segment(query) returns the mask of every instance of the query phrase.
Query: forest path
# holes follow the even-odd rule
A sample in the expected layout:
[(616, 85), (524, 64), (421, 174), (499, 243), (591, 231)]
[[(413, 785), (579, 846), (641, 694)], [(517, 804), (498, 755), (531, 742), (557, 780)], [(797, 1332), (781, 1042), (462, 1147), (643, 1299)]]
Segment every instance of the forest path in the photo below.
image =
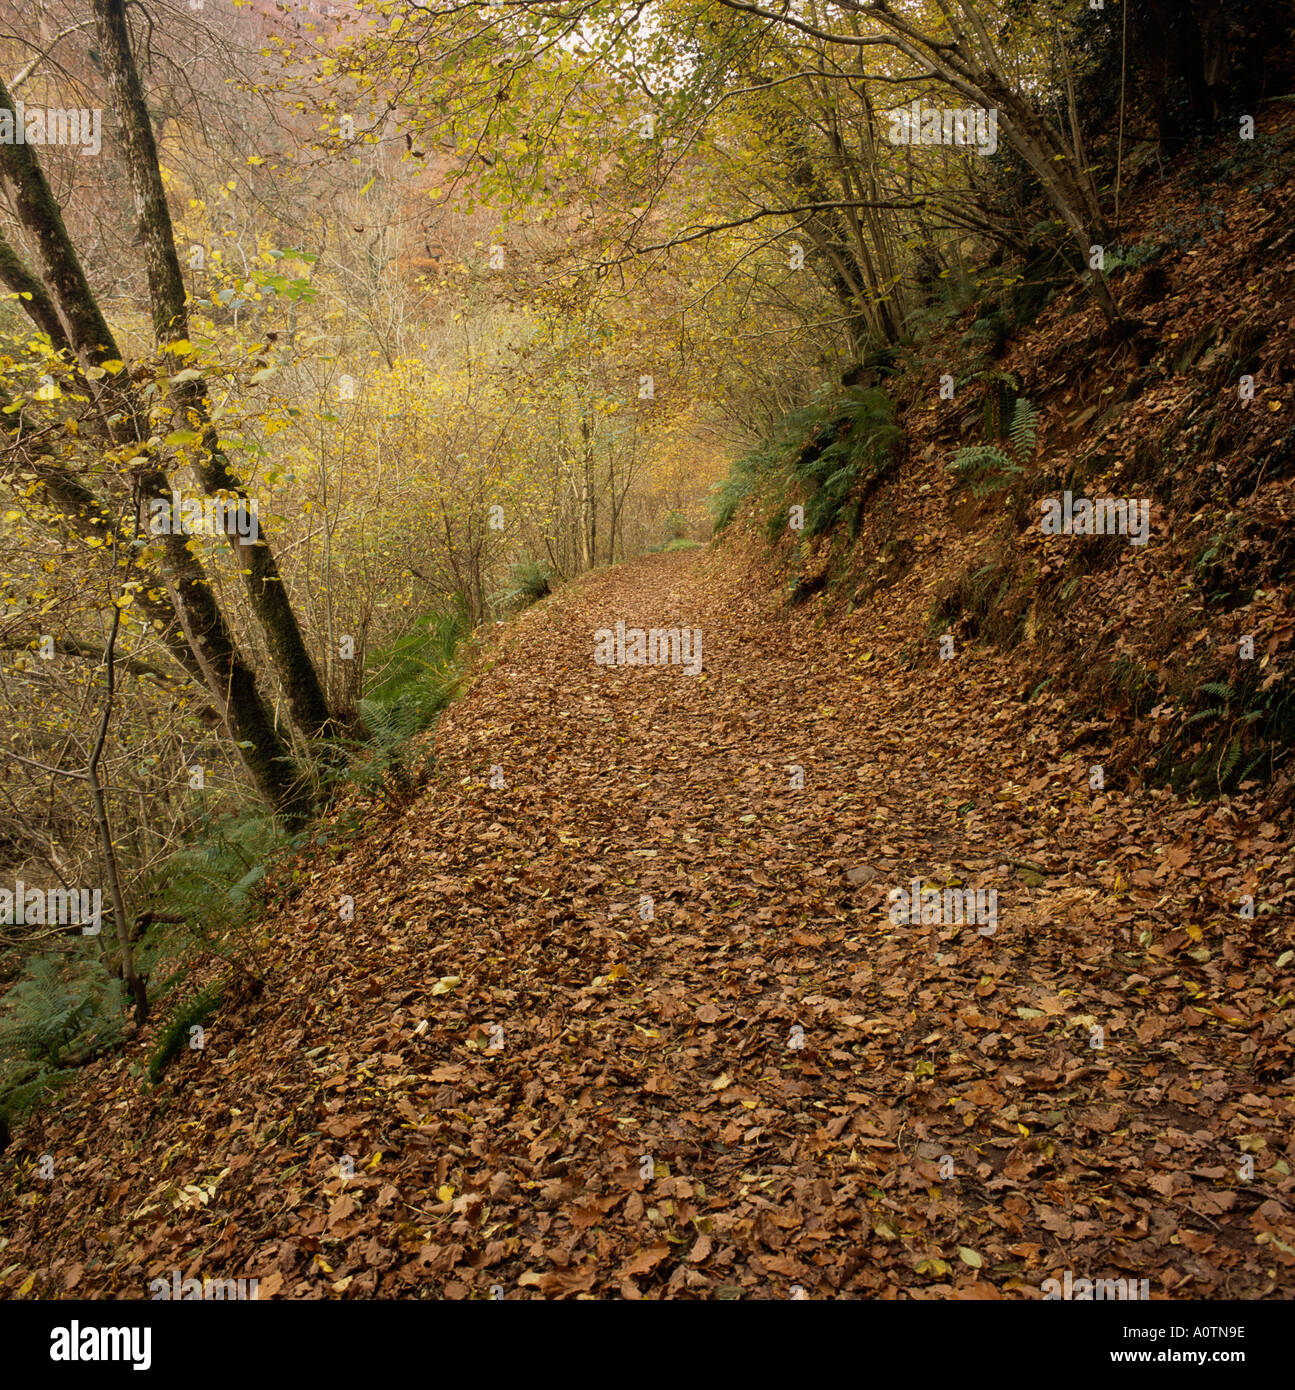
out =
[[(11, 1260), (39, 1243), (46, 1287), (135, 1295), (157, 1270), (259, 1277), (263, 1296), (534, 1296), (763, 1297), (1039, 1295), (1047, 1276), (1148, 1278), (1153, 1296), (1252, 1296), (1292, 1287), (1290, 1177), (1278, 1160), (1290, 1141), (1289, 1032), (1251, 1020), (1268, 991), (1269, 952), (1250, 923), (1222, 924), (1239, 865), (1271, 855), (1276, 828), (1156, 794), (1097, 794), (1044, 710), (1020, 702), (1009, 661), (972, 657), (905, 670), (913, 597), (891, 589), (840, 626), (786, 610), (733, 548), (656, 557), (588, 575), (505, 627), (436, 733), (438, 768), (423, 796), (352, 847), (312, 863), (306, 886), (268, 924), (275, 946), (262, 997), (213, 1021), (207, 1048), (172, 1064), (167, 1104), (130, 1093), (105, 1137), (89, 1141), (74, 1112), (46, 1122), (41, 1141), (92, 1181), (51, 1187), (44, 1206), (9, 1226)], [(889, 922), (888, 892), (918, 878), (997, 892), (997, 928)], [(596, 665), (595, 632), (626, 627), (701, 628), (703, 670)], [(1235, 927), (1257, 939), (1244, 969)], [(1243, 1150), (1255, 1156), (1253, 1179), (1237, 1178)], [(342, 896), (354, 898), (354, 921), (338, 922)]]

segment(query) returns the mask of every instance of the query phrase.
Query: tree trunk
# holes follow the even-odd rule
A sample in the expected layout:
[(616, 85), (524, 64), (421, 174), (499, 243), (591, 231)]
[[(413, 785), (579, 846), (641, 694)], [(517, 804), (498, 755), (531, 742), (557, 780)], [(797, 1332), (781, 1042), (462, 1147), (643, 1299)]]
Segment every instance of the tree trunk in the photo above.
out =
[[(191, 673), (196, 665), (225, 716), (244, 762), (262, 796), (291, 827), (306, 821), (311, 809), (310, 791), (256, 686), (254, 674), (239, 653), (200, 561), (190, 550), (183, 534), (166, 536), (162, 550), (172, 585), (172, 605), (151, 610), (180, 620), (190, 657), (182, 662)], [(0, 167), (9, 178), (13, 208), (37, 244), (48, 288), (66, 334), (56, 345), (73, 351), (84, 364), (94, 365), (121, 356), (90, 288), (45, 177), (28, 145), (0, 144)], [(46, 489), (83, 533), (95, 534), (102, 525), (118, 535), (110, 512), (78, 478), (56, 463), (44, 475)], [(107, 435), (115, 442), (146, 439), (129, 393), (107, 377), (93, 385)], [(169, 483), (161, 469), (149, 468), (136, 477), (136, 506), (169, 496)], [(47, 296), (19, 301), (45, 332), (53, 327)], [(8, 263), (9, 276), (30, 275), (14, 256)], [(14, 110), (7, 90), (0, 81), (0, 104)]]
[[(296, 766), (289, 747), (276, 726), (269, 706), (257, 688), (254, 673), (238, 650), (201, 563), (190, 550), (185, 535), (173, 532), (161, 538), (173, 589), (175, 612), (219, 706), (227, 711), (227, 721), (238, 742), (240, 754), (261, 794), (290, 828), (298, 828), (308, 820), (312, 807), (309, 784)], [(141, 508), (146, 511), (148, 502), (168, 496), (168, 481), (160, 469), (142, 470), (137, 479)]]
[[(97, 36), (118, 117), (144, 245), (155, 334), (160, 343), (169, 343), (188, 336), (186, 294), (148, 110), (131, 47), (123, 0), (92, 0)], [(337, 731), (316, 666), (308, 651), (272, 549), (262, 537), (249, 541), (226, 527), (227, 536), (297, 726), (310, 737), (324, 737)], [(207, 494), (232, 494), (246, 504), (248, 497), (220, 452), (217, 431), (211, 419), (204, 381), (196, 380), (172, 389), (172, 397), (187, 422), (201, 428), (203, 444), (197, 470)]]

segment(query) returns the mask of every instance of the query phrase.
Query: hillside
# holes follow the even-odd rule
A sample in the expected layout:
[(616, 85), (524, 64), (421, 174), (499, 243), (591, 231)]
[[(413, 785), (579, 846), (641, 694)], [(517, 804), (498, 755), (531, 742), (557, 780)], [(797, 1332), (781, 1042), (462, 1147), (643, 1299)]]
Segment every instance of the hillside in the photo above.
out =
[[(1287, 106), (1274, 112), (1252, 147), (1224, 137), (1181, 158), (1169, 178), (1130, 203), (1111, 274), (1130, 317), (1131, 330), (1113, 334), (1095, 307), (1027, 265), (997, 265), (949, 297), (928, 340), (912, 351), (880, 354), (865, 387), (879, 383), (896, 403), (900, 443), (881, 458), (868, 453), (867, 422), (854, 426), (857, 458), (840, 426), (849, 396), (828, 394), (782, 448), (760, 450), (734, 473), (743, 533), (771, 539), (788, 601), (813, 603), (828, 613), (890, 602), (884, 591), (900, 585), (894, 622), (907, 625), (906, 666), (940, 661), (940, 636), (952, 635), (960, 661), (979, 661), (985, 644), (1010, 654), (1020, 690), (1080, 767), (1101, 766), (1106, 785), (1151, 782), (1207, 795), (1234, 790), (1250, 776), (1287, 811), (1295, 794), (1288, 753), (1295, 738), (1295, 625), (1290, 586), (1295, 567), (1295, 325), (1289, 311), (1295, 280), (1291, 169), (1295, 120)], [(1067, 495), (1137, 504), (1144, 534), (1048, 535), (1044, 505)], [(1014, 446), (1007, 429), (1016, 401), (1028, 412), (1029, 448)], [(808, 516), (802, 532), (788, 526), (788, 505), (800, 500)], [(850, 464), (848, 493), (824, 478), (843, 462)], [(846, 450), (831, 466), (818, 462), (843, 436)], [(815, 504), (831, 522), (814, 535)], [(983, 456), (959, 472), (959, 451)]]
[[(5, 1203), (9, 1294), (139, 1297), (154, 1275), (260, 1276), (262, 1297), (505, 1296), (783, 1297), (797, 1283), (811, 1295), (1032, 1297), (1064, 1268), (1149, 1281), (1158, 1298), (1290, 1295), (1295, 1259), (1290, 1202), (1291, 843), (1252, 795), (1204, 805), (1159, 791), (1091, 793), (1059, 726), (1041, 725), (1009, 658), (904, 670), (901, 654), (919, 593), (901, 586), (830, 626), (804, 610), (789, 617), (753, 575), (759, 556), (737, 543), (711, 557), (667, 556), (599, 573), (528, 613), (502, 635), (438, 733), (439, 775), (406, 812), (376, 820), (359, 846), (315, 859), (266, 922), (262, 993), (223, 1011), (150, 1095), (131, 1076), (135, 1051), (100, 1067), (86, 1091), (25, 1128)], [(616, 616), (631, 626), (701, 627), (705, 670), (593, 667), (590, 635)], [(887, 889), (911, 881), (998, 891), (997, 931), (890, 924)], [(1259, 889), (1267, 911), (1239, 921), (1234, 900), (1245, 885)], [(29, 1156), (52, 1152), (59, 1181), (40, 1182)], [(355, 897), (354, 922), (338, 921), (342, 895)]]

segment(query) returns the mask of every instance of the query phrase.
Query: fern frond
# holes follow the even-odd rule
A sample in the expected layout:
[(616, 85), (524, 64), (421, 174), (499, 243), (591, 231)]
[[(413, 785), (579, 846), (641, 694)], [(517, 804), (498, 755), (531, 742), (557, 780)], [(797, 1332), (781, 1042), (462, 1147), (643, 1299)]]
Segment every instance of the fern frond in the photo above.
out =
[(1248, 763), (1237, 779), (1238, 784), (1243, 784), (1250, 776), (1269, 756), (1268, 750), (1263, 750)]
[(1036, 444), (1038, 412), (1026, 398), (1021, 397), (1016, 400), (1013, 410), (1009, 430), (1013, 450), (1019, 459), (1027, 457), (1033, 452)]
[(948, 467), (965, 478), (993, 470), (1005, 470), (1013, 468), (1013, 462), (1001, 448), (993, 445), (972, 445), (959, 449)]
[(1000, 448), (994, 445), (975, 445), (961, 448), (948, 467), (959, 475), (959, 481), (972, 486), (973, 496), (982, 497), (1008, 486), (1012, 478), (1024, 470)]
[(27, 961), (23, 977), (0, 999), (0, 1057), (44, 1064), (58, 1064), (65, 1056), (101, 1046), (118, 1036), (123, 1019), (120, 986), (98, 960), (45, 954)]
[(1217, 776), (1217, 782), (1222, 786), (1228, 779), (1239, 763), (1242, 753), (1241, 739), (1237, 738), (1233, 740), (1224, 753), (1220, 760)]

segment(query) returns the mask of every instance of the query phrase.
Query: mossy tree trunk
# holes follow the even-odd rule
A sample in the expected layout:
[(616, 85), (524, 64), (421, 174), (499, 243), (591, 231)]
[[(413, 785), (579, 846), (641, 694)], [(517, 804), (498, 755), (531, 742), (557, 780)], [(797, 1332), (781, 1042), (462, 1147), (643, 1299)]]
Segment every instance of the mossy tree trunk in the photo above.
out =
[[(161, 345), (187, 338), (189, 328), (185, 288), (147, 104), (132, 51), (124, 0), (92, 0), (96, 31), (115, 110), (122, 127), (124, 154), (134, 194), (147, 270), (155, 336)], [(337, 731), (322, 683), (303, 636), (273, 551), (262, 534), (248, 539), (227, 526), (226, 533), (297, 728), (310, 737), (325, 737)], [(186, 422), (202, 434), (197, 471), (207, 494), (233, 495), (246, 505), (248, 497), (220, 449), (217, 429), (211, 419), (205, 382), (198, 378), (173, 387), (170, 396)]]

